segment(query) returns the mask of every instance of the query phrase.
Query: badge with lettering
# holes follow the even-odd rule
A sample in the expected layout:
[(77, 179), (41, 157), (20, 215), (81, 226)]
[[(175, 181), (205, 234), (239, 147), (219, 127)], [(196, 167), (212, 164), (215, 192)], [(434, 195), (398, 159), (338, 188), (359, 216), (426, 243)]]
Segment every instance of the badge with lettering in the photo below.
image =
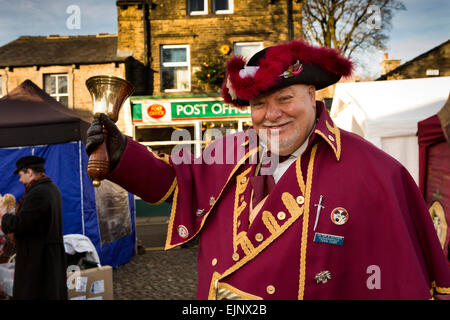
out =
[(183, 225), (179, 225), (177, 228), (178, 234), (181, 238), (186, 239), (188, 237), (189, 233), (187, 228)]
[(333, 235), (321, 233), (315, 233), (314, 240), (314, 242), (321, 243), (332, 244), (341, 246), (342, 244), (343, 246), (344, 237), (340, 236)]
[(346, 223), (348, 221), (349, 217), (349, 215), (346, 209), (341, 207), (340, 207), (333, 209), (331, 213), (331, 219), (335, 225), (342, 225)]

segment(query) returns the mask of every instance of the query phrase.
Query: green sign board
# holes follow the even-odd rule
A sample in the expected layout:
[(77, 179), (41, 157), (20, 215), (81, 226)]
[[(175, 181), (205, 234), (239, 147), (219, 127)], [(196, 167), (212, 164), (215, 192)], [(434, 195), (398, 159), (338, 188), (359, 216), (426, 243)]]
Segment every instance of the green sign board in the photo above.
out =
[(242, 108), (238, 108), (228, 104), (223, 103), (220, 101), (185, 101), (181, 102), (171, 102), (171, 114), (173, 120), (196, 119), (212, 119), (235, 118), (247, 118), (251, 115), (250, 108), (246, 107)]

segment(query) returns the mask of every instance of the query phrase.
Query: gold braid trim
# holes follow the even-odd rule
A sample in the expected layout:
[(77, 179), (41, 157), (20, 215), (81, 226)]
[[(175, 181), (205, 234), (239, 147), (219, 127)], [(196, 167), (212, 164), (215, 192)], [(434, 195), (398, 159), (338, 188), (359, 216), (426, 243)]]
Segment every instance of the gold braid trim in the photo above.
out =
[[(314, 161), (317, 149), (317, 144), (313, 146), (308, 166), (307, 178), (306, 187), (306, 192), (304, 195), (305, 199), (304, 208), (304, 212), (302, 228), (301, 248), (299, 286), (298, 299), (303, 301), (304, 295), (305, 286), (306, 264), (306, 255), (308, 235), (309, 211), (312, 180), (313, 174)], [(298, 180), (303, 179), (300, 169), (297, 173)], [(301, 168), (299, 162), (301, 157), (300, 156), (298, 160), (297, 169)], [(301, 184), (299, 188), (302, 188)]]

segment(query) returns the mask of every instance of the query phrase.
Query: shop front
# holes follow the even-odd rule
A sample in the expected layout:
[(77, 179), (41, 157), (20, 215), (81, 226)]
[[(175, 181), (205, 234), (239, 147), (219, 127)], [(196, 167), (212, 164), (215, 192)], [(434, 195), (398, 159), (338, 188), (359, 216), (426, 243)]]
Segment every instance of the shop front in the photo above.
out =
[[(189, 148), (195, 157), (200, 156), (203, 149), (216, 138), (247, 129), (251, 125), (250, 108), (237, 108), (231, 105), (224, 103), (218, 94), (209, 94), (207, 95), (165, 96), (157, 97), (153, 96), (147, 97), (135, 96), (130, 98), (132, 117), (132, 131), (133, 139), (150, 148), (155, 152), (160, 153), (170, 154), (175, 147)], [(168, 216), (170, 212), (170, 205), (164, 204), (156, 206), (150, 205), (136, 197), (136, 216)]]

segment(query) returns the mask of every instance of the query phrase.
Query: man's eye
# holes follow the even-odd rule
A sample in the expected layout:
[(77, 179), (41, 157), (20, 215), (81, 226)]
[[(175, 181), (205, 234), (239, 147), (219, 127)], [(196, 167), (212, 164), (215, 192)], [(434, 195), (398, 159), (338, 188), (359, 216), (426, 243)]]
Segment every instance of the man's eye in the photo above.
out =
[(252, 103), (251, 106), (253, 108), (259, 108), (263, 106), (263, 102), (254, 102), (256, 103)]
[(282, 96), (281, 98), (280, 96), (280, 101), (287, 101), (291, 99), (293, 97), (291, 96)]

